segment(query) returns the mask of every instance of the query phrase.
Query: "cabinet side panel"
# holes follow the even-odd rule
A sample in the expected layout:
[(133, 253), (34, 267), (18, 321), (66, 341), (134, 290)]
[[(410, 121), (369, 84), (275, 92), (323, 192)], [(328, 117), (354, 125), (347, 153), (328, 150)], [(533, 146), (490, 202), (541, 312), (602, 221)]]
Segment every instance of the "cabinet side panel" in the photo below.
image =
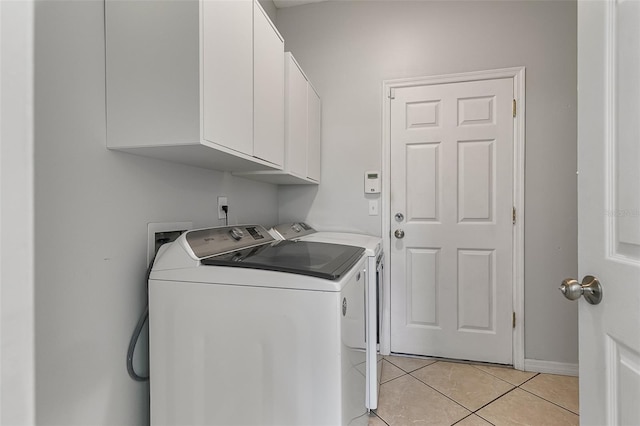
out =
[(253, 2), (249, 0), (218, 0), (203, 2), (202, 10), (203, 42), (203, 138), (210, 142), (216, 143), (249, 155), (253, 155)]
[(107, 0), (105, 5), (106, 49), (107, 147), (114, 148), (140, 146), (173, 145), (183, 143), (192, 143), (200, 141), (199, 88), (199, 2), (194, 0), (175, 2), (131, 1)]
[(289, 55), (286, 60), (285, 66), (287, 70), (286, 75), (286, 94), (285, 129), (286, 159), (285, 163), (288, 171), (301, 177), (307, 177), (307, 80), (292, 58)]
[(307, 165), (307, 177), (320, 182), (321, 168), (321, 101), (318, 95), (309, 83), (308, 88), (308, 142)]

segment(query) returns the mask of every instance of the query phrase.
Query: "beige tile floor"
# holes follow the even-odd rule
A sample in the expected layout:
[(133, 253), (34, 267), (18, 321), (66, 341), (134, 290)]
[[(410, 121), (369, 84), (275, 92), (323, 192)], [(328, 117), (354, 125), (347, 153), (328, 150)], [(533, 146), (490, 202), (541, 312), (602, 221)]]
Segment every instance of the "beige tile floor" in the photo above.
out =
[(578, 407), (578, 377), (523, 372), (504, 367), (470, 364), (432, 359), (392, 356), (383, 358), (380, 394), (378, 408), (369, 419), (369, 426), (423, 425), (464, 426), (489, 425), (530, 425), (543, 426), (579, 424)]

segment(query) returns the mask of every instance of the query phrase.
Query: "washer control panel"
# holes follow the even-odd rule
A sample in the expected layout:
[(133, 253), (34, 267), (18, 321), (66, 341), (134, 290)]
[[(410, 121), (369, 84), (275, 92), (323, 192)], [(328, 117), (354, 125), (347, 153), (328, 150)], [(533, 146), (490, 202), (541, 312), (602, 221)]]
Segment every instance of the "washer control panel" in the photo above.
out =
[(187, 243), (195, 255), (200, 259), (250, 247), (266, 244), (275, 241), (265, 228), (259, 225), (238, 225), (236, 226), (229, 226), (203, 229), (186, 232), (185, 238)]
[(311, 226), (303, 222), (296, 222), (292, 223), (289, 223), (277, 225), (274, 229), (286, 240), (289, 240), (302, 237), (317, 232)]

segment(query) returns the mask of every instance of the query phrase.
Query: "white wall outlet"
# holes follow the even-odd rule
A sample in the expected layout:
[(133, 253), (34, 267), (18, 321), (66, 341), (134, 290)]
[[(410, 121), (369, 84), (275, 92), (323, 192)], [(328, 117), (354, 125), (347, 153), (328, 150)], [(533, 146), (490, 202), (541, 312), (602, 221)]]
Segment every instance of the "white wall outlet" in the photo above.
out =
[(218, 218), (221, 219), (225, 219), (226, 215), (224, 211), (222, 210), (222, 206), (229, 206), (228, 201), (228, 197), (224, 196), (220, 196), (217, 198)]
[(378, 211), (378, 200), (369, 200), (369, 206), (368, 211), (370, 216), (376, 216), (379, 214)]

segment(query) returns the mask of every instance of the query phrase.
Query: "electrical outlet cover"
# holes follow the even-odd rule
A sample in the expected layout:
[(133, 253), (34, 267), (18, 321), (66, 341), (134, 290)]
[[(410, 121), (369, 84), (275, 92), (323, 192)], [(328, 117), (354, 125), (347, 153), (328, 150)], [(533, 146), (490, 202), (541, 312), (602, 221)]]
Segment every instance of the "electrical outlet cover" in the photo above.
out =
[(217, 198), (218, 214), (218, 219), (225, 219), (226, 217), (225, 213), (222, 209), (223, 204), (224, 205), (228, 206), (228, 197), (224, 196), (220, 196)]

